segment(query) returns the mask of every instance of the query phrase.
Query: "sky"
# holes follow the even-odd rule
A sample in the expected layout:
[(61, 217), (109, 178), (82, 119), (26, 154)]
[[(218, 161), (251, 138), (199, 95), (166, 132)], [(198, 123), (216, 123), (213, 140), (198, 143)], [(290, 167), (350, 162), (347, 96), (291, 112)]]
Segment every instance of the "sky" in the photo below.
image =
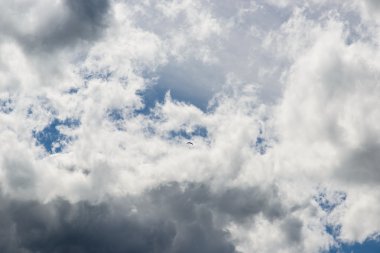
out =
[(1, 0), (0, 16), (0, 253), (94, 253), (98, 252), (211, 253), (357, 253), (380, 252), (380, 60), (380, 2), (375, 0), (18, 0)]

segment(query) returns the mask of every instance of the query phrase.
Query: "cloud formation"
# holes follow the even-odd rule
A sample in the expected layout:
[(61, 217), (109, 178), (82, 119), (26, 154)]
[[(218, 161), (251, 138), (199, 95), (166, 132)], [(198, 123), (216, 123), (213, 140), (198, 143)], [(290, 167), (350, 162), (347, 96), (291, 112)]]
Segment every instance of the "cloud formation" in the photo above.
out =
[[(228, 232), (222, 228), (228, 221), (236, 219), (242, 222), (248, 219), (252, 219), (261, 212), (269, 219), (276, 219), (284, 215), (281, 208), (281, 203), (277, 196), (257, 188), (232, 188), (222, 192), (211, 192), (208, 186), (201, 184), (188, 183), (183, 185), (175, 182), (157, 187), (137, 196), (114, 198), (95, 204), (84, 201), (72, 203), (60, 198), (44, 203), (33, 201), (26, 201), (14, 200), (6, 196), (1, 198), (1, 221), (3, 225), (1, 229), (2, 239), (1, 248), (3, 252), (121, 252), (129, 251), (136, 252), (237, 252)], [(290, 240), (299, 240), (299, 221), (292, 219), (285, 224), (284, 232), (289, 234)]]
[(74, 1), (74, 0), (4, 1), (0, 14), (0, 210), (0, 252), (310, 252), (327, 252), (345, 243), (360, 243), (377, 238), (380, 231), (379, 176), (379, 91), (379, 5), (374, 1), (255, 1), (159, 1), (111, 0)]

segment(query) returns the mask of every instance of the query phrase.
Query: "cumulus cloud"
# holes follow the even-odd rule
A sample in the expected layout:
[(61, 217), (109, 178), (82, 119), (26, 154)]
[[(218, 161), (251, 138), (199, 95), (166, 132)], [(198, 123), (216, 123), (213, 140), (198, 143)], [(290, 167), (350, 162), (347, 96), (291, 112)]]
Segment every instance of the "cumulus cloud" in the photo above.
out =
[[(49, 86), (62, 86), (66, 82), (72, 81), (75, 76), (71, 74), (74, 70), (69, 64), (76, 61), (79, 54), (85, 54), (87, 46), (100, 37), (110, 21), (110, 2), (105, 0), (98, 1), (27, 1), (6, 1), (2, 4), (4, 8), (1, 19), (2, 37), (0, 44), (2, 55), (1, 64), (5, 68), (1, 73), (0, 84), (4, 90), (26, 90), (30, 92), (28, 87), (34, 88), (42, 85)], [(25, 74), (19, 76), (20, 71)]]
[(128, 0), (58, 1), (4, 1), (0, 15), (0, 184), (2, 193), (0, 199), (1, 225), (0, 248), (2, 252), (302, 252), (325, 252), (344, 243), (363, 242), (379, 234), (379, 159), (379, 85), (378, 8), (374, 1), (240, 1), (140, 1)]

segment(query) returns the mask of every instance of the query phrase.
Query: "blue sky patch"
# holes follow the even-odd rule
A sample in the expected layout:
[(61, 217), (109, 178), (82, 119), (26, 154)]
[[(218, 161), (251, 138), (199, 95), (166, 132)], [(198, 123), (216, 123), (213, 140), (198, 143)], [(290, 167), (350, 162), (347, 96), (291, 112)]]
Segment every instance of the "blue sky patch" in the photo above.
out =
[(114, 122), (115, 121), (119, 121), (124, 119), (124, 114), (123, 110), (118, 108), (113, 108), (115, 109), (110, 109), (107, 114), (109, 119)]
[(187, 131), (183, 129), (178, 130), (174, 131), (174, 130), (169, 132), (169, 137), (170, 139), (180, 137), (178, 138), (183, 138), (189, 140), (193, 137), (197, 136), (200, 137), (206, 138), (208, 136), (208, 132), (207, 128), (201, 126), (197, 126), (194, 130), (190, 131)]
[(68, 89), (67, 92), (69, 94), (74, 94), (78, 93), (79, 89), (80, 88), (74, 87), (72, 87)]
[(368, 240), (361, 244), (360, 243), (350, 244), (342, 244), (338, 247), (332, 249), (327, 253), (376, 253), (380, 252), (380, 241), (378, 240)]
[(340, 233), (341, 229), (341, 225), (337, 225), (329, 224), (325, 226), (325, 228), (326, 232), (332, 236), (336, 241)]
[(314, 199), (318, 204), (322, 210), (328, 213), (332, 212), (335, 208), (336, 207), (345, 201), (347, 197), (347, 194), (343, 192), (339, 191), (335, 191), (332, 195), (334, 196), (330, 197), (329, 197), (326, 191), (327, 190), (323, 190), (319, 192), (317, 196), (314, 197)]
[(217, 91), (215, 87), (220, 87), (225, 81), (224, 76), (217, 65), (211, 65), (195, 60), (189, 60), (180, 63), (176, 61), (176, 64), (170, 63), (164, 66), (159, 72), (159, 77), (155, 86), (162, 90), (170, 90), (172, 98), (176, 100), (181, 101), (195, 105), (203, 111), (207, 111), (209, 101)]
[(260, 154), (262, 155), (266, 153), (266, 151), (267, 147), (265, 138), (264, 138), (260, 136), (259, 135), (256, 139), (255, 146), (256, 151)]
[(255, 149), (259, 154), (264, 155), (269, 147), (269, 146), (265, 137), (264, 136), (263, 131), (261, 128), (259, 131), (259, 134), (256, 139), (254, 145), (250, 146)]
[(141, 91), (137, 94), (142, 97), (145, 107), (139, 110), (136, 110), (136, 113), (147, 115), (157, 102), (162, 103), (167, 92), (170, 91), (171, 97), (175, 100), (193, 105), (205, 112), (208, 110), (208, 105), (209, 101), (218, 90), (214, 87), (218, 87), (225, 82), (224, 76), (220, 74), (220, 70), (218, 66), (214, 66), (206, 64), (200, 61), (192, 60), (174, 64), (169, 63), (154, 73), (144, 73), (144, 76), (149, 79), (155, 79), (154, 84), (149, 86), (146, 90)]
[(105, 81), (109, 81), (112, 75), (112, 72), (110, 70), (104, 69), (104, 70), (96, 72), (86, 71), (83, 72), (83, 77), (85, 80), (98, 79)]
[(108, 120), (110, 120), (114, 124), (117, 129), (117, 130), (121, 131), (125, 130), (124, 125), (125, 113), (123, 109), (118, 108), (108, 109), (107, 114)]
[(12, 112), (14, 108), (12, 107), (14, 106), (13, 101), (9, 98), (5, 99), (0, 99), (0, 112), (8, 114)]
[(60, 120), (55, 118), (44, 128), (40, 131), (33, 131), (33, 135), (38, 145), (42, 145), (48, 153), (57, 153), (62, 152), (63, 148), (65, 147), (66, 143), (71, 141), (72, 137), (64, 135), (57, 129), (61, 126), (65, 126), (71, 128), (78, 127), (80, 124), (79, 120), (74, 119), (70, 119)]
[(143, 108), (136, 110), (135, 111), (136, 114), (141, 114), (146, 115), (150, 114), (151, 110), (154, 108), (157, 103), (163, 103), (165, 98), (165, 94), (169, 91), (167, 89), (160, 87), (155, 85), (155, 86), (150, 87), (143, 91), (138, 92), (137, 95), (141, 96), (144, 106)]

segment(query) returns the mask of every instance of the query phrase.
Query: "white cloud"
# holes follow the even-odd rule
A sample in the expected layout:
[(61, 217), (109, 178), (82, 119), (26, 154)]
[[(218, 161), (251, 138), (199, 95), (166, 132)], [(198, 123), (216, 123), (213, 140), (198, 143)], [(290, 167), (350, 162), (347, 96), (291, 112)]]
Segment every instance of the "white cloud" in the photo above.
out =
[(346, 203), (339, 223), (342, 227), (342, 239), (362, 242), (378, 230), (376, 219), (367, 217), (371, 222), (354, 225), (367, 214), (371, 216), (372, 211), (379, 207), (371, 201), (358, 199), (357, 193), (365, 194), (370, 198), (376, 198), (379, 190), (376, 186), (369, 191), (364, 193), (362, 187), (376, 181), (378, 173), (376, 151), (379, 130), (374, 120), (379, 117), (378, 104), (378, 76), (379, 66), (376, 60), (378, 53), (378, 47), (370, 42), (360, 41), (353, 44), (346, 44), (346, 36), (343, 25), (338, 21), (331, 20), (326, 27), (319, 28), (318, 35), (312, 43), (301, 56), (297, 58), (288, 75), (288, 86), (282, 102), (279, 106), (279, 122), (280, 144), (285, 155), (280, 158), (286, 167), (293, 167), (285, 172), (297, 177), (301, 171), (310, 177), (310, 180), (319, 182), (332, 181), (347, 192), (349, 197), (355, 199)]
[[(0, 84), (0, 176), (2, 192), (13, 200), (49, 202), (60, 196), (72, 202), (85, 201), (104, 203), (109, 200), (148, 195), (173, 182), (184, 187), (189, 182), (206, 185), (215, 198), (223, 198), (226, 189), (239, 189), (228, 193), (227, 204), (207, 200), (201, 215), (211, 215), (218, 225), (229, 231), (232, 243), (242, 252), (320, 252), (336, 244), (336, 237), (326, 232), (326, 225), (341, 226), (340, 241), (362, 242), (380, 231), (377, 215), (380, 207), (375, 201), (380, 194), (378, 160), (380, 130), (377, 123), (380, 116), (379, 97), (378, 28), (369, 18), (376, 9), (371, 0), (361, 4), (362, 9), (353, 9), (356, 3), (343, 5), (327, 1), (271, 2), (185, 1), (49, 1), (36, 1), (6, 1), (0, 16), (7, 26), (0, 34)], [(52, 126), (52, 122), (62, 122), (56, 126), (59, 134), (67, 136), (62, 152), (50, 154), (35, 136)], [(147, 115), (139, 112), (146, 104), (140, 93), (156, 88), (167, 94), (164, 100), (155, 104)], [(344, 192), (348, 199), (338, 199), (334, 194), (327, 196), (336, 206), (326, 211), (316, 197), (321, 188), (329, 192)], [(208, 108), (198, 108), (194, 98), (206, 100)], [(241, 205), (248, 195), (253, 206)], [(77, 125), (64, 124), (66, 119), (77, 120)], [(214, 213), (214, 205), (223, 209), (224, 214)], [(178, 101), (178, 94), (189, 96), (185, 101)], [(47, 134), (45, 141), (59, 141)], [(21, 18), (28, 21), (25, 25), (19, 22)], [(18, 8), (27, 10), (21, 15)], [(243, 218), (234, 216), (244, 213)]]

